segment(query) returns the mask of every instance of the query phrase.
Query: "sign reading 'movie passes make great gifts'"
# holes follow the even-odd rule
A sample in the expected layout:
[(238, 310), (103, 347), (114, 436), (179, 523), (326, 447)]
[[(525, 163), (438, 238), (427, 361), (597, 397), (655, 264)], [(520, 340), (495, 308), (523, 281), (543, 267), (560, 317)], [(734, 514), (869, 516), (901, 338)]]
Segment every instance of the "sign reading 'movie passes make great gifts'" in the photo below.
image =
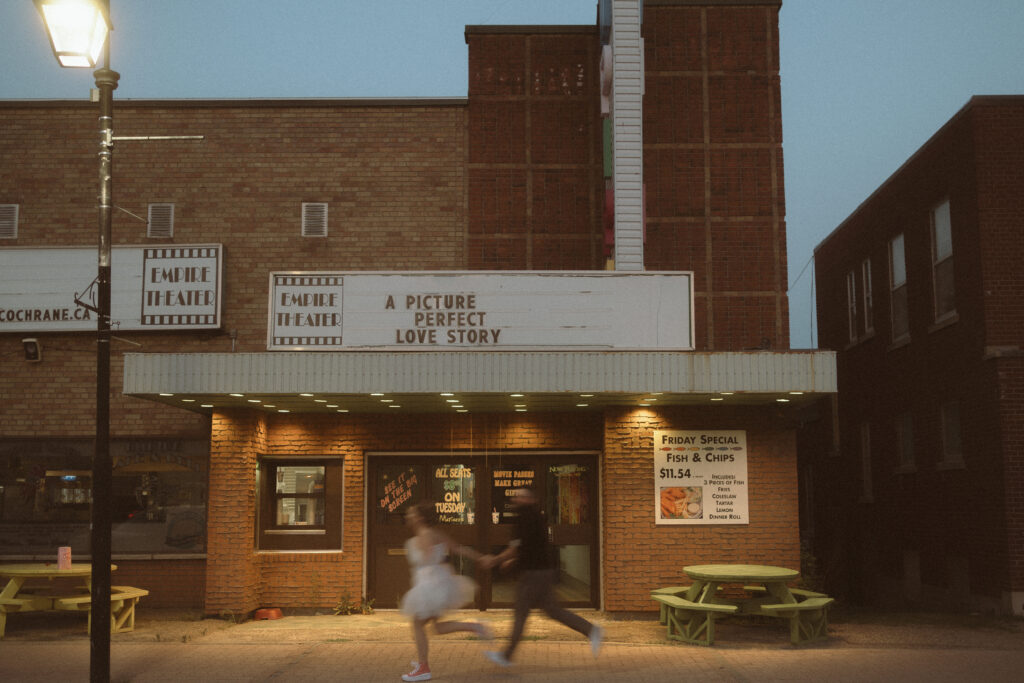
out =
[[(111, 325), (114, 330), (218, 329), (221, 324), (222, 248), (220, 244), (141, 246), (113, 246), (111, 256)], [(91, 286), (97, 275), (97, 249), (93, 247), (57, 247), (0, 249), (0, 332), (43, 332), (96, 331), (96, 312), (77, 304), (76, 297), (94, 307), (96, 288)]]
[(582, 350), (635, 349), (691, 350), (693, 346), (691, 273), (675, 272), (616, 273), (612, 272), (470, 272), (369, 273), (365, 272), (275, 272), (270, 274), (268, 350), (390, 349), (395, 350), (498, 349), (559, 349)]

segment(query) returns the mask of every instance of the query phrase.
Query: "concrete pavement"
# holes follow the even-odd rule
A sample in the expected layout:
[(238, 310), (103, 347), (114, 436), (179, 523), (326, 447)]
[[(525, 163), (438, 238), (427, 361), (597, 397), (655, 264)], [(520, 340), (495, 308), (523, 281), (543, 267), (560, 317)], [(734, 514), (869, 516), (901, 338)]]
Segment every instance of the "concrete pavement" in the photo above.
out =
[[(833, 625), (829, 640), (801, 647), (790, 646), (786, 630), (769, 623), (722, 622), (715, 646), (708, 648), (665, 642), (663, 628), (651, 620), (618, 621), (596, 613), (586, 614), (606, 627), (607, 641), (595, 661), (584, 638), (539, 615), (532, 617), (513, 666), (503, 670), (484, 658), (482, 651), (492, 646), (460, 633), (431, 639), (430, 661), (435, 681), (625, 681), (692, 680), (722, 682), (769, 681), (1019, 681), (1024, 667), (1024, 630), (1021, 621), (901, 618), (883, 617)], [(328, 616), (298, 617), (233, 625), (214, 619), (181, 624), (170, 621), (147, 621), (141, 609), (135, 633), (113, 635), (111, 650), (112, 681), (399, 681), (414, 653), (407, 623), (396, 613), (343, 617)], [(87, 681), (90, 643), (77, 622), (64, 622), (56, 629), (40, 615), (16, 615), (8, 621), (8, 638), (0, 642), (0, 679), (7, 681)], [(494, 645), (500, 646), (512, 616), (506, 612), (468, 613), (460, 616), (485, 619), (499, 635)], [(18, 616), (33, 617), (19, 628)]]

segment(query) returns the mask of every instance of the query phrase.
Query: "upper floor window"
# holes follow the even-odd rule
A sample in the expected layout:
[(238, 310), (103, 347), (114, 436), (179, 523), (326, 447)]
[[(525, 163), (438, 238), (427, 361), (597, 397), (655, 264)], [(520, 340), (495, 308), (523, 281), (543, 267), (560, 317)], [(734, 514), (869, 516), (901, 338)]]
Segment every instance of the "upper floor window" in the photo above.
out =
[(0, 239), (17, 239), (18, 218), (19, 204), (0, 204)]
[(904, 235), (900, 234), (892, 239), (889, 244), (890, 284), (890, 297), (892, 332), (892, 341), (899, 341), (909, 336), (909, 325), (906, 264), (905, 259)]
[(963, 466), (963, 456), (961, 442), (961, 428), (959, 404), (955, 401), (943, 404), (940, 409), (941, 425), (942, 465)]
[(847, 288), (848, 324), (849, 341), (852, 343), (857, 341), (858, 337), (857, 320), (857, 291), (855, 271), (850, 270), (847, 274), (846, 284)]
[(871, 263), (870, 259), (865, 259), (861, 265), (862, 286), (861, 287), (863, 295), (863, 324), (865, 336), (873, 333), (874, 329), (873, 324), (873, 301), (871, 271)]
[(308, 203), (302, 203), (302, 219), (301, 233), (303, 237), (326, 237), (328, 234), (328, 225), (327, 221), (328, 213), (328, 207), (327, 203)]
[(949, 200), (945, 200), (933, 209), (931, 217), (933, 286), (934, 296), (935, 320), (941, 320), (955, 313), (955, 295), (953, 261), (953, 251)]
[(861, 502), (873, 502), (873, 496), (871, 454), (870, 423), (864, 421), (860, 426), (860, 451), (862, 478), (862, 491)]
[(915, 462), (913, 446), (913, 427), (911, 413), (900, 414), (895, 420), (894, 426), (895, 430), (895, 444), (898, 456), (897, 467), (899, 471), (913, 471), (915, 468)]

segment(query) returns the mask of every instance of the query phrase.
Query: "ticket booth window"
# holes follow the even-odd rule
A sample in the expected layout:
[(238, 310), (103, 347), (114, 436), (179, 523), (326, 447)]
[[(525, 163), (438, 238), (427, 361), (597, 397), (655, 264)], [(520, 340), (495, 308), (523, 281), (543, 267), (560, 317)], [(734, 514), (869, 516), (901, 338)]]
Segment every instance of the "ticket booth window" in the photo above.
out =
[(341, 527), (342, 468), (340, 459), (304, 460), (266, 458), (261, 461), (261, 498), (258, 548), (265, 550), (307, 550), (340, 549)]

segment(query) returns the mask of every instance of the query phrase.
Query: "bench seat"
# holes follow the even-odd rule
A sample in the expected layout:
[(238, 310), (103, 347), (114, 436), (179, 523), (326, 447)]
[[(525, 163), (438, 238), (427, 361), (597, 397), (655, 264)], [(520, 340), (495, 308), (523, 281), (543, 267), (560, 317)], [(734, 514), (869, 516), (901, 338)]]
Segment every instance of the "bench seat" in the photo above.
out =
[(821, 597), (811, 597), (797, 603), (769, 604), (760, 604), (760, 609), (763, 614), (789, 619), (791, 642), (795, 645), (826, 637), (827, 633), (827, 609), (833, 604), (834, 598), (823, 596)]
[[(111, 586), (111, 633), (125, 632), (134, 630), (135, 606), (139, 599), (149, 594), (149, 590), (128, 586)], [(91, 633), (91, 594), (86, 594), (58, 597), (54, 597), (54, 608), (59, 610), (80, 611), (89, 611), (88, 628)]]
[(665, 620), (668, 638), (701, 645), (711, 645), (714, 641), (714, 622), (716, 618), (737, 613), (738, 609), (736, 605), (713, 603), (697, 603), (675, 595), (652, 594), (652, 599), (664, 606)]

